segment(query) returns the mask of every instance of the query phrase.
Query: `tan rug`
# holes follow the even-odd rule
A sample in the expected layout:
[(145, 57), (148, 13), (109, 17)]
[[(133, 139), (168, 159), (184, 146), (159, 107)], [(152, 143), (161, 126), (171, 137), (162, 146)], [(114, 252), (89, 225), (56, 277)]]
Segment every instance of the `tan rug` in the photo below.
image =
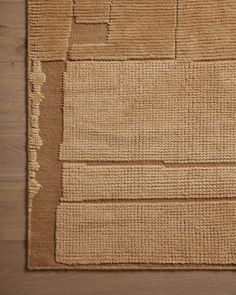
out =
[(28, 83), (29, 87), (28, 120), (28, 265), (31, 269), (234, 269), (236, 265), (236, 0), (165, 0), (28, 0)]

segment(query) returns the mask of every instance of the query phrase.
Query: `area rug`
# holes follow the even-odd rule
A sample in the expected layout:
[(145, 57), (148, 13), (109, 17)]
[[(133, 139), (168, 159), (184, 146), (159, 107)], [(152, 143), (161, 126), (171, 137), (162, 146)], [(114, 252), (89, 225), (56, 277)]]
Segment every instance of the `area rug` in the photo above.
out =
[(28, 265), (30, 269), (223, 269), (234, 269), (236, 264), (236, 0), (165, 0), (28, 0)]

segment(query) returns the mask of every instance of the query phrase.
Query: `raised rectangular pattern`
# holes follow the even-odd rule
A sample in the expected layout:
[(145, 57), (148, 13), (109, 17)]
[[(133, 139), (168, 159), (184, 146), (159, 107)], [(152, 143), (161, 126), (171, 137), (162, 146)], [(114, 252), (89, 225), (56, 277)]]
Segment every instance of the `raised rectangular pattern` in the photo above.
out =
[(28, 21), (29, 25), (28, 30), (28, 37), (29, 57), (32, 59), (38, 59), (41, 61), (50, 61), (65, 60), (67, 55), (68, 45), (68, 41), (70, 34), (71, 29), (72, 13), (72, 1), (64, 0), (28, 0)]
[(109, 21), (110, 9), (112, 4), (112, 0), (74, 0), (74, 8), (73, 10), (76, 23), (108, 23)]
[(178, 199), (182, 198), (186, 199), (207, 198), (227, 198), (236, 197), (236, 167), (212, 167), (208, 168), (204, 167), (187, 168), (168, 168), (158, 165), (134, 165), (130, 164), (100, 165), (91, 165), (71, 163), (64, 163), (62, 179), (63, 193), (62, 201), (82, 201), (113, 200), (122, 200), (135, 199), (139, 200), (152, 199)]
[(236, 59), (236, 0), (226, 0), (222, 1), (216, 0), (180, 0), (178, 6), (178, 21), (176, 42), (177, 56), (179, 58), (186, 58), (194, 60), (206, 60), (229, 59)]
[(61, 203), (57, 209), (56, 236), (56, 261), (65, 264), (109, 264), (130, 263), (135, 264), (142, 263), (165, 264), (206, 264), (210, 265), (219, 264), (224, 265), (236, 263), (236, 201), (229, 202), (221, 201), (219, 202), (193, 202), (149, 203), (120, 203), (88, 204), (78, 203), (74, 204), (66, 203)]
[[(75, 11), (76, 15), (76, 21), (91, 22), (93, 19), (95, 22), (107, 19), (107, 8), (109, 11), (109, 32), (106, 44), (72, 44), (69, 55), (71, 60), (95, 59), (102, 60), (121, 59), (123, 60), (133, 58), (175, 58), (175, 40), (176, 18), (176, 0), (161, 1), (153, 0), (111, 0), (110, 6), (104, 6), (106, 0), (100, 1), (103, 4), (97, 8), (98, 4), (89, 7), (89, 3), (98, 1), (86, 1), (86, 12), (85, 9), (85, 1), (76, 1)], [(101, 16), (101, 9), (106, 16)], [(80, 7), (80, 2), (82, 2)], [(79, 20), (80, 13), (81, 16)]]
[(60, 149), (60, 159), (73, 161), (78, 160), (128, 161), (135, 160), (160, 160), (167, 163), (208, 162), (227, 162), (236, 161), (236, 135), (235, 131), (236, 117), (236, 96), (235, 62), (201, 63), (191, 63), (172, 61), (124, 61), (103, 62), (96, 61), (92, 62), (69, 62), (64, 77), (64, 125), (63, 142)]

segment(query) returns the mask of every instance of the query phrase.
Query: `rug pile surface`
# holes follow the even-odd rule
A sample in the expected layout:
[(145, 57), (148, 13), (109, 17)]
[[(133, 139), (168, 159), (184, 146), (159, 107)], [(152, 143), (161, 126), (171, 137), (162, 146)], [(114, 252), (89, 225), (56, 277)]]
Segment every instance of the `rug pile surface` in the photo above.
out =
[(234, 269), (236, 264), (236, 0), (164, 0), (28, 0), (28, 265), (30, 269)]

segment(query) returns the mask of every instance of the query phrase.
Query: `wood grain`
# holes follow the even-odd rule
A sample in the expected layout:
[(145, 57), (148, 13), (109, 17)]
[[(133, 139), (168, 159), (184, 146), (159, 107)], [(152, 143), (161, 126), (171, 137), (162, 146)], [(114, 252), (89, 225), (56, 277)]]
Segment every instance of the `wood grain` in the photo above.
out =
[(0, 190), (1, 194), (0, 203), (0, 240), (14, 240), (21, 241), (25, 240), (26, 235), (25, 230), (26, 218), (24, 212), (25, 212), (26, 204), (24, 197), (25, 193), (25, 182), (9, 181), (0, 181)]
[(25, 3), (21, 2), (13, 2), (9, 0), (8, 2), (0, 2), (0, 45), (1, 43), (0, 50), (0, 62), (21, 62), (25, 60), (25, 36), (26, 32), (25, 25)]
[(25, 127), (21, 126), (21, 122), (0, 122), (0, 138), (1, 142), (0, 149), (0, 181), (24, 181), (25, 179), (26, 153), (25, 152)]
[(24, 100), (25, 94), (25, 64), (22, 62), (1, 62), (0, 81), (0, 85), (1, 89), (0, 94), (0, 101), (1, 105), (0, 110), (0, 121), (9, 122), (25, 122), (25, 98)]
[(29, 271), (25, 270), (26, 261), (25, 232), (26, 228), (25, 205), (25, 180), (26, 172), (25, 137), (26, 131), (25, 120), (26, 116), (25, 99), (25, 15), (25, 0), (12, 0), (6, 1), (0, 0), (0, 112), (0, 244), (0, 294), (7, 295), (32, 295), (76, 294), (87, 295), (119, 295), (123, 294), (134, 295), (236, 295), (236, 273), (232, 271), (149, 271), (134, 272), (122, 271), (117, 272), (79, 271)]
[(164, 272), (146, 271), (144, 272), (140, 271), (136, 272), (116, 271), (91, 271), (93, 272), (84, 271), (24, 271), (25, 263), (24, 257), (25, 253), (25, 244), (21, 241), (2, 241), (0, 244), (0, 258), (1, 264), (0, 268), (1, 284), (1, 289), (0, 294), (7, 295), (17, 294), (18, 295), (55, 295), (71, 295), (75, 294), (84, 295), (127, 295), (191, 295), (235, 295), (236, 285), (235, 276), (235, 272), (216, 272), (196, 271), (190, 272), (179, 271), (175, 272), (169, 271)]

